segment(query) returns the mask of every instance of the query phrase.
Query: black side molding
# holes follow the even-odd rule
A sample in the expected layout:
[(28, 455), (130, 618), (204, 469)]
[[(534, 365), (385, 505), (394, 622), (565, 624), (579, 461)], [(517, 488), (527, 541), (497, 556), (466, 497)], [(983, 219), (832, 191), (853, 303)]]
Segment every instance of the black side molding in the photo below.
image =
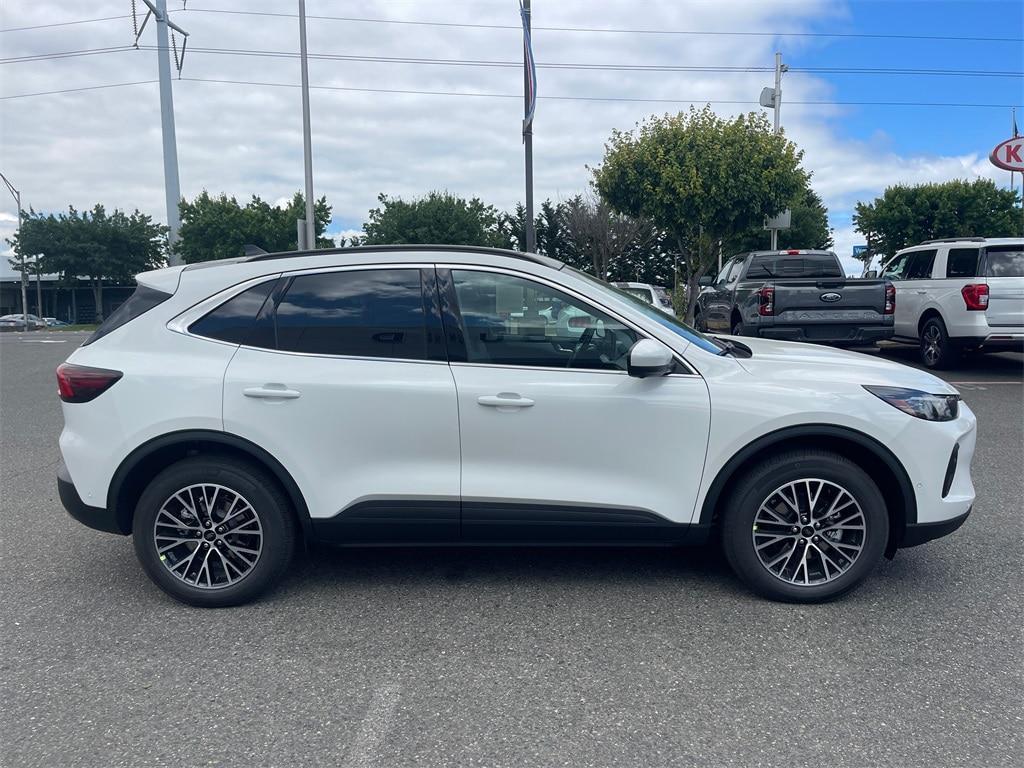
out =
[(123, 530), (115, 516), (107, 508), (90, 506), (84, 503), (73, 483), (65, 465), (62, 461), (57, 472), (57, 481), (58, 493), (62, 504), (68, 513), (79, 522), (88, 527), (104, 532), (128, 535), (130, 530)]
[(966, 521), (974, 508), (969, 508), (964, 514), (948, 520), (928, 523), (916, 523), (907, 525), (903, 538), (898, 546), (902, 548), (917, 546), (952, 533), (961, 527)]

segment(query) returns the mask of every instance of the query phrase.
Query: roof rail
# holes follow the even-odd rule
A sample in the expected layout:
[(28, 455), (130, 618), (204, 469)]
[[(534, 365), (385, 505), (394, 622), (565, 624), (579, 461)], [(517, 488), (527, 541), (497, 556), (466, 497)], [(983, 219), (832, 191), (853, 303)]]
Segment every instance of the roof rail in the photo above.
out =
[(337, 254), (341, 255), (379, 252), (383, 253), (394, 252), (459, 252), (476, 253), (516, 258), (559, 269), (565, 266), (564, 262), (547, 256), (499, 248), (465, 245), (423, 244), (389, 244), (340, 248), (254, 254), (247, 253), (244, 261), (249, 262)]
[(925, 245), (941, 243), (958, 242), (984, 242), (986, 238), (977, 236), (968, 237), (958, 237), (934, 239), (924, 241), (922, 244)]

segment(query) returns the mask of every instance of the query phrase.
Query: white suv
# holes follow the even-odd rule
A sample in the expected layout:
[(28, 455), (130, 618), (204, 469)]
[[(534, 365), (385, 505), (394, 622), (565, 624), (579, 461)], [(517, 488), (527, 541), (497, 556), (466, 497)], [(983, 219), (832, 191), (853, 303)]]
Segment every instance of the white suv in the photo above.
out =
[[(138, 275), (138, 290), (56, 371), (64, 416), (58, 486), (63, 504), (76, 519), (99, 530), (133, 536), (138, 559), (157, 585), (178, 599), (201, 607), (237, 604), (257, 596), (282, 575), (300, 539), (355, 545), (410, 543), (694, 544), (720, 537), (733, 568), (756, 592), (785, 601), (819, 601), (847, 592), (868, 575), (883, 554), (952, 532), (966, 519), (975, 496), (969, 469), (975, 446), (976, 419), (951, 386), (927, 373), (856, 353), (773, 340), (708, 338), (637, 298), (546, 257), (458, 246), (401, 246), (266, 255), (159, 270)], [(557, 322), (552, 307), (587, 324)]]
[(930, 368), (946, 367), (954, 362), (961, 352), (969, 350), (991, 351), (1024, 350), (1024, 240), (1016, 238), (979, 238), (933, 240), (898, 252), (883, 268), (882, 276), (890, 279), (896, 288), (895, 339), (919, 343), (922, 362)]

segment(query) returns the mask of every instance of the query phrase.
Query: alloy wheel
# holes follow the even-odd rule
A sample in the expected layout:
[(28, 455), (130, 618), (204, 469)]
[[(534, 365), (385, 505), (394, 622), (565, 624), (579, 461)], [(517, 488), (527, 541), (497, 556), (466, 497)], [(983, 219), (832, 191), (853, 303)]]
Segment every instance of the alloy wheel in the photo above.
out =
[(160, 562), (178, 579), (193, 587), (210, 590), (232, 586), (250, 574), (260, 558), (263, 548), (263, 530), (260, 520), (251, 504), (237, 492), (218, 484), (198, 484), (185, 487), (171, 495), (161, 506), (156, 516), (153, 531), (153, 540)]
[(934, 323), (929, 323), (925, 328), (922, 335), (922, 353), (926, 363), (930, 366), (936, 365), (941, 356), (941, 350), (942, 338), (940, 328)]
[(793, 481), (779, 487), (766, 497), (759, 507), (754, 519), (752, 534), (754, 548), (761, 565), (775, 577), (788, 584), (800, 586), (816, 586), (833, 581), (849, 571), (863, 552), (867, 530), (866, 518), (860, 505), (850, 492), (836, 483), (824, 479), (808, 478)]

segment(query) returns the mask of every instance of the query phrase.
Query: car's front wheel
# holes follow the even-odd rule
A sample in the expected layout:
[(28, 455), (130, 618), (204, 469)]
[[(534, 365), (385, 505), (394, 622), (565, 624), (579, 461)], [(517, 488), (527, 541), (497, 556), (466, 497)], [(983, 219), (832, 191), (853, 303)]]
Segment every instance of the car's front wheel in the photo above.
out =
[(940, 369), (948, 367), (954, 363), (959, 356), (958, 351), (948, 336), (947, 330), (941, 318), (934, 316), (926, 321), (922, 327), (920, 337), (920, 353), (923, 364), (932, 369)]
[(758, 465), (744, 475), (728, 500), (722, 519), (722, 540), (727, 559), (738, 576), (755, 591), (767, 597), (790, 602), (821, 602), (845, 594), (861, 583), (877, 565), (888, 541), (889, 522), (884, 500), (876, 485), (860, 467), (842, 456), (826, 451), (808, 449), (786, 452)]
[(150, 578), (163, 590), (182, 602), (201, 607), (221, 607), (241, 604), (256, 598), (279, 580), (292, 558), (297, 530), (286, 499), (272, 479), (250, 464), (227, 457), (197, 456), (177, 462), (156, 476), (141, 494), (133, 521), (134, 545), (138, 559)]

